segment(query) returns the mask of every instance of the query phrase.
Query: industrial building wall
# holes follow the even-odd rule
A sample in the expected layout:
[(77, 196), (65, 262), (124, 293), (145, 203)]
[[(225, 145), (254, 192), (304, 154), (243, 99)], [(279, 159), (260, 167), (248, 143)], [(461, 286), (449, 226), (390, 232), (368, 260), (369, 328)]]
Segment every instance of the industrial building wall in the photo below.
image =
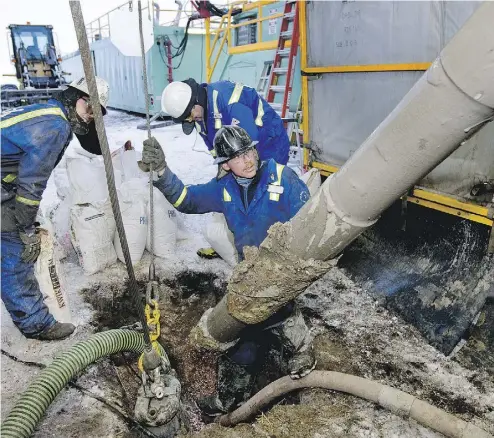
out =
[[(328, 2), (309, 2), (307, 6), (308, 67), (351, 66), (390, 64), (428, 63), (433, 61), (443, 48), (481, 3), (468, 1), (452, 2), (433, 1), (413, 2), (346, 2), (332, 1)], [(387, 116), (422, 75), (424, 71), (388, 71), (382, 72), (332, 73), (309, 78), (309, 119), (310, 137), (316, 161), (339, 166), (343, 164), (361, 144)], [(491, 123), (427, 176), (419, 185), (467, 198), (473, 184), (494, 178), (494, 127)]]
[[(108, 106), (113, 108), (136, 112), (145, 112), (145, 105), (142, 78), (142, 66), (141, 57), (135, 56), (126, 56), (114, 45), (110, 39), (105, 39), (91, 43), (91, 48), (96, 75), (106, 80), (110, 84), (110, 89)], [(70, 57), (65, 57), (62, 62), (62, 69), (71, 73), (71, 78), (75, 77), (83, 72), (81, 59), (78, 52)], [(148, 72), (149, 70), (149, 59), (148, 61)]]
[[(142, 82), (142, 69), (139, 40), (137, 10), (124, 6), (109, 13), (110, 37), (90, 43), (97, 74), (107, 80), (111, 87), (109, 106), (118, 109), (141, 113), (145, 113), (145, 106)], [(166, 52), (163, 46), (164, 36), (170, 39), (174, 47), (178, 47), (184, 36), (185, 27), (161, 26), (149, 20), (147, 12), (143, 16), (143, 30), (145, 42), (149, 92), (151, 100), (150, 113), (155, 114), (161, 110), (161, 93), (168, 83), (168, 73)], [(227, 44), (224, 44), (211, 81), (226, 80), (239, 82), (257, 89), (265, 61), (274, 61), (275, 50), (260, 50), (244, 53), (229, 55)], [(191, 28), (185, 53), (183, 59), (179, 57), (173, 59), (173, 80), (182, 80), (192, 77), (198, 82), (206, 82), (206, 48), (204, 31)], [(260, 22), (263, 42), (277, 41), (281, 24), (281, 17)], [(79, 53), (75, 53), (64, 57), (62, 64), (63, 71), (71, 73), (70, 79), (84, 74)], [(300, 94), (300, 55), (296, 62), (291, 103), (292, 111), (296, 108)], [(269, 5), (262, 6), (262, 17), (282, 13), (286, 2), (280, 1)], [(258, 11), (256, 8), (237, 17), (250, 20), (257, 17)], [(236, 30), (231, 29), (231, 45), (235, 48)], [(172, 48), (172, 52), (176, 52), (176, 48)]]
[[(145, 99), (142, 78), (142, 66), (138, 14), (137, 7), (130, 7), (127, 3), (108, 14), (109, 29), (102, 33), (103, 38), (90, 44), (96, 73), (110, 83), (110, 93), (109, 106), (118, 109), (141, 113), (145, 113)], [(184, 28), (159, 26), (153, 16), (144, 7), (142, 17), (143, 34), (148, 80), (148, 89), (150, 97), (150, 111), (153, 115), (161, 110), (161, 94), (164, 88), (168, 83), (168, 75), (165, 62), (166, 58), (162, 48), (156, 44), (164, 35), (168, 35), (174, 45), (178, 46), (184, 35)], [(204, 59), (204, 52), (201, 56), (201, 43), (205, 40), (203, 35), (191, 34), (181, 66), (173, 70), (174, 78), (179, 80), (195, 76), (201, 69), (201, 63)], [(62, 67), (64, 71), (71, 73), (70, 79), (84, 74), (79, 53), (75, 53), (65, 56), (62, 62)], [(177, 67), (181, 58), (175, 58), (172, 63)]]
[[(226, 43), (223, 52), (218, 61), (212, 80), (228, 80), (242, 83), (256, 89), (263, 71), (265, 61), (273, 61), (275, 56), (276, 50), (261, 50), (230, 55), (227, 54)], [(262, 21), (256, 25), (261, 27), (262, 43), (278, 41), (282, 20), (281, 17)], [(300, 53), (299, 51), (296, 61), (290, 109), (294, 111), (297, 106), (301, 90), (300, 83)], [(284, 11), (285, 1), (281, 1), (262, 6), (262, 16), (267, 17), (271, 15), (279, 14)], [(236, 20), (252, 20), (258, 17), (258, 11), (255, 9), (236, 16)], [(236, 47), (235, 29), (232, 29), (231, 35), (232, 39), (231, 46)], [(281, 93), (277, 98), (281, 100)]]

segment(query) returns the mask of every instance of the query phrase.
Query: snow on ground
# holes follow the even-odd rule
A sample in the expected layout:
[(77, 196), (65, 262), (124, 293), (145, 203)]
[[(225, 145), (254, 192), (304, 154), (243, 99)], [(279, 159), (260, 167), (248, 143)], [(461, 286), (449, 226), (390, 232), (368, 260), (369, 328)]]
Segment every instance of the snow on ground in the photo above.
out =
[[(119, 261), (113, 266), (90, 276), (85, 275), (78, 262), (76, 254), (72, 251), (62, 263), (59, 274), (61, 282), (67, 292), (73, 323), (78, 326), (75, 333), (69, 339), (57, 342), (41, 342), (24, 338), (13, 324), (3, 304), (1, 310), (1, 329), (2, 349), (21, 360), (49, 364), (54, 356), (68, 347), (86, 338), (93, 329), (89, 325), (92, 319), (93, 310), (78, 293), (82, 290), (98, 284), (110, 284), (127, 276), (125, 265)], [(152, 130), (152, 135), (157, 138), (166, 154), (168, 166), (187, 184), (197, 184), (206, 182), (216, 175), (216, 167), (203, 141), (194, 133), (189, 136), (183, 135), (180, 124)], [(211, 215), (184, 215), (179, 213), (183, 221), (183, 228), (188, 239), (178, 241), (175, 257), (168, 259), (155, 258), (157, 276), (170, 276), (181, 271), (190, 270), (201, 272), (212, 272), (221, 278), (230, 275), (231, 269), (223, 260), (205, 260), (198, 257), (195, 252), (201, 247), (209, 246), (202, 233)], [(110, 111), (104, 120), (109, 144), (112, 152), (122, 146), (127, 140), (131, 141), (136, 150), (142, 151), (142, 142), (147, 138), (147, 131), (137, 129), (137, 125), (143, 123), (142, 118), (116, 111)], [(25, 387), (26, 379), (15, 376), (17, 368), (2, 356), (2, 389), (8, 381), (9, 391), (16, 400), (18, 390)], [(46, 212), (59, 201), (53, 174), (50, 179), (39, 210)], [(144, 257), (135, 267), (137, 280), (146, 280), (148, 273), (149, 255), (146, 251)], [(2, 396), (2, 420), (11, 406), (9, 400)], [(66, 153), (78, 143), (76, 139), (71, 142)], [(12, 384), (18, 380), (23, 384), (19, 388)]]
[[(494, 387), (488, 375), (468, 370), (437, 352), (411, 327), (382, 308), (338, 270), (334, 269), (308, 289), (299, 300), (305, 314), (311, 316), (320, 368), (352, 373), (377, 380), (413, 394), (494, 432)], [(200, 436), (249, 437), (253, 436), (306, 437), (358, 436), (367, 437), (436, 437), (440, 435), (363, 401), (349, 396), (313, 391), (304, 393), (301, 398), (302, 406), (278, 406), (258, 419), (252, 426), (242, 426), (233, 430), (220, 430), (215, 426), (206, 428)], [(73, 321), (78, 326), (75, 334), (66, 340), (57, 342), (41, 342), (25, 339), (13, 325), (2, 303), (1, 326), (2, 350), (11, 357), (2, 354), (1, 369), (2, 400), (1, 414), (2, 420), (37, 372), (38, 367), (17, 362), (12, 357), (24, 361), (48, 364), (54, 356), (93, 332), (94, 311), (79, 292), (95, 286), (121, 284), (126, 275), (124, 264), (120, 262), (92, 276), (85, 275), (72, 250), (62, 262), (59, 274), (67, 292)], [(39, 438), (67, 436), (116, 437), (136, 436), (115, 412), (75, 388), (68, 388), (55, 400), (35, 435)], [(186, 137), (178, 125), (152, 130), (164, 149), (169, 167), (187, 184), (205, 183), (215, 176), (217, 169), (202, 140), (194, 133)], [(202, 233), (211, 215), (181, 215), (187, 239), (178, 241), (176, 255), (168, 259), (156, 258), (157, 276), (170, 278), (182, 271), (210, 272), (222, 279), (228, 278), (232, 269), (222, 260), (204, 260), (196, 256), (196, 249), (207, 245)], [(144, 119), (110, 110), (105, 122), (111, 151), (115, 151), (129, 139), (138, 151), (148, 132), (136, 128)], [(77, 381), (81, 386), (120, 404), (124, 398), (112, 367), (103, 361), (92, 366)], [(47, 211), (58, 202), (56, 184), (51, 177), (40, 209)], [(135, 268), (137, 280), (147, 279), (149, 256), (147, 252)], [(294, 432), (305, 420), (307, 426), (302, 436)]]

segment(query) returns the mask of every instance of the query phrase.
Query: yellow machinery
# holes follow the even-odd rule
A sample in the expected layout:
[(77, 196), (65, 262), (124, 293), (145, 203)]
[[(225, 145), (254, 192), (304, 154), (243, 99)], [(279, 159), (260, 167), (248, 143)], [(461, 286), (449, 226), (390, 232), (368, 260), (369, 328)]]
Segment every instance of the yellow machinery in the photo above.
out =
[(33, 103), (49, 99), (66, 81), (62, 74), (60, 63), (61, 59), (57, 53), (51, 25), (32, 25), (28, 23), (24, 25), (12, 24), (8, 26), (12, 47), (11, 59), (16, 71), (15, 75), (19, 83), (19, 88), (11, 85), (2, 87), (2, 107), (16, 106), (22, 104)]

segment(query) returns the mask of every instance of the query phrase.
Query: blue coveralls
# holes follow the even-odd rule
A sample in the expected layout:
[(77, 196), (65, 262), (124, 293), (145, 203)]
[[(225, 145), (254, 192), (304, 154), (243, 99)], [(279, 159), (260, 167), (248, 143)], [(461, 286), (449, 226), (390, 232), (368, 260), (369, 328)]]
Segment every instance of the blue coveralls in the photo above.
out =
[(282, 121), (280, 117), (266, 101), (253, 88), (237, 83), (224, 80), (208, 84), (200, 84), (207, 89), (207, 107), (206, 122), (195, 122), (196, 129), (204, 140), (214, 158), (214, 150), (213, 143), (216, 132), (224, 125), (237, 125), (245, 129), (253, 141), (259, 141), (258, 151), (261, 161), (272, 159), (281, 164), (287, 164), (289, 155), (289, 139)]
[(154, 184), (179, 211), (191, 214), (199, 214), (213, 212), (223, 213), (229, 228), (234, 236), (234, 242), (240, 258), (243, 259), (243, 246), (259, 246), (267, 235), (268, 229), (276, 222), (287, 222), (296, 214), (309, 198), (309, 192), (306, 185), (301, 181), (293, 170), (272, 160), (263, 163), (249, 188), (252, 192), (238, 184), (231, 172), (219, 180), (215, 178), (205, 184), (194, 185), (186, 187), (172, 171), (167, 168), (161, 178)]
[(28, 229), (34, 225), (41, 198), (51, 173), (63, 154), (72, 137), (72, 131), (64, 108), (57, 100), (50, 100), (44, 104), (36, 104), (17, 108), (2, 114), (0, 123), (1, 135), (2, 218), (1, 247), (1, 297), (15, 324), (24, 334), (34, 336), (51, 327), (56, 322), (43, 301), (43, 297), (34, 274), (34, 264), (21, 261), (21, 255), (24, 248), (19, 236), (19, 230)]

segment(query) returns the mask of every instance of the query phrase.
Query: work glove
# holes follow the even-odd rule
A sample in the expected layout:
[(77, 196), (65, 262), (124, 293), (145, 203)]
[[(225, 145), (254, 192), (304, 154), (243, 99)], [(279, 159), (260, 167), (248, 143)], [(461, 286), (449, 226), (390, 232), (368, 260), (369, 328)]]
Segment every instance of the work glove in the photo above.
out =
[(165, 159), (165, 155), (158, 141), (153, 137), (151, 137), (143, 142), (142, 160), (138, 162), (139, 168), (144, 172), (149, 172), (151, 164), (153, 167), (153, 171), (162, 172), (166, 168), (167, 164)]
[(36, 229), (32, 232), (20, 232), (20, 238), (24, 245), (24, 249), (21, 255), (21, 259), (26, 263), (34, 263), (37, 259), (40, 253), (41, 249), (41, 238)]

